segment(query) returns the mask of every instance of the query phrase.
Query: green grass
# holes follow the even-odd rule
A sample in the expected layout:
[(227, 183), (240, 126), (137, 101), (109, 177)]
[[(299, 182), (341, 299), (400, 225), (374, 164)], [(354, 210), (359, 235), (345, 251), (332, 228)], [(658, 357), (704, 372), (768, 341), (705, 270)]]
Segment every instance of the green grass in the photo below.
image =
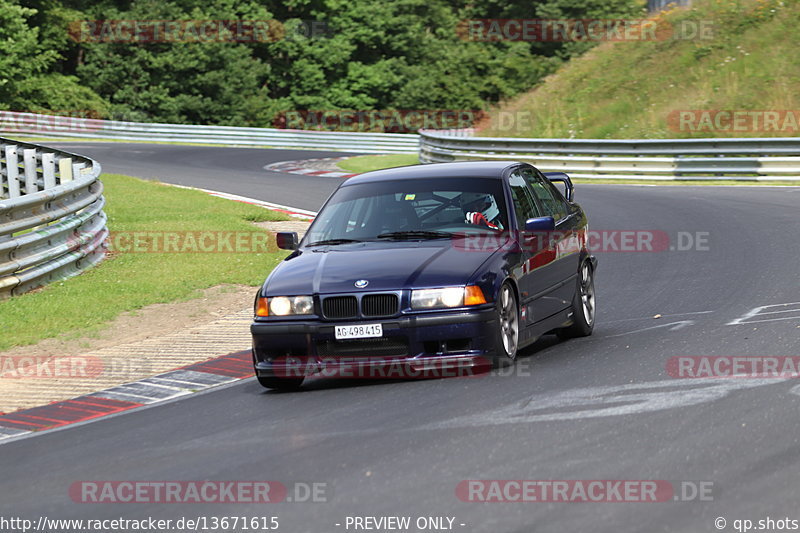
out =
[[(676, 112), (690, 110), (732, 110), (759, 111), (800, 109), (800, 33), (800, 2), (784, 0), (695, 0), (693, 9), (674, 9), (660, 15), (656, 20), (659, 27), (707, 23), (713, 30), (713, 37), (708, 39), (605, 43), (568, 63), (536, 89), (495, 109), (480, 129), (480, 136), (556, 138), (615, 138), (798, 137), (798, 131), (691, 131), (680, 127)], [(514, 123), (523, 127), (512, 127), (510, 117), (518, 118)]]
[[(49, 285), (38, 291), (0, 301), (0, 350), (62, 335), (70, 339), (94, 334), (104, 325), (124, 312), (139, 309), (150, 304), (183, 301), (200, 296), (200, 290), (224, 284), (260, 285), (268, 273), (287, 253), (282, 251), (269, 251), (261, 253), (114, 253), (97, 267), (75, 277)], [(254, 226), (250, 222), (288, 219), (285, 215), (254, 206), (213, 197), (203, 192), (172, 187), (159, 183), (119, 175), (105, 174), (101, 178), (105, 186), (106, 212), (109, 218), (108, 227), (113, 232), (146, 231), (150, 232), (219, 231), (245, 232), (264, 231)]]
[(346, 159), (337, 163), (338, 167), (345, 171), (355, 173), (362, 173), (370, 171), (409, 165), (414, 165), (419, 163), (419, 159), (417, 154), (393, 154), (391, 155), (375, 155), (357, 156)]

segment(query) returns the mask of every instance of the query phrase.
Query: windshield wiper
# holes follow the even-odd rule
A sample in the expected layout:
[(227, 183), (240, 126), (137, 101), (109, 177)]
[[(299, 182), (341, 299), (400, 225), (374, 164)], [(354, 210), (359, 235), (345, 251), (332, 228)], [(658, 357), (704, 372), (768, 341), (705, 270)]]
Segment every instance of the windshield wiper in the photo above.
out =
[(352, 239), (341, 238), (337, 239), (332, 239), (316, 241), (308, 244), (305, 246), (328, 245), (336, 245), (361, 242), (363, 241)]
[(420, 239), (426, 240), (429, 239), (434, 239), (449, 238), (453, 236), (450, 232), (432, 231), (413, 230), (411, 231), (399, 231), (379, 234), (376, 238), (383, 239), (411, 240)]

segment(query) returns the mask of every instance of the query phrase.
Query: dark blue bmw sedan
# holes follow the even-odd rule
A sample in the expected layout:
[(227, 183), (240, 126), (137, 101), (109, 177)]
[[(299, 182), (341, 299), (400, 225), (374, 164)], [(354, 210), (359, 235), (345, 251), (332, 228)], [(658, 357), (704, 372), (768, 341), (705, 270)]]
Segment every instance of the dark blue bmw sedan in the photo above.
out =
[(490, 362), (499, 367), (513, 362), (519, 350), (549, 332), (564, 338), (590, 335), (595, 321), (594, 272), (597, 264), (586, 248), (587, 217), (573, 198), (573, 186), (568, 176), (561, 173), (544, 174), (527, 163), (480, 161), (411, 166), (371, 172), (346, 180), (329, 198), (300, 243), (296, 233), (278, 233), (278, 247), (293, 251), (268, 277), (256, 297), (254, 321), (251, 326), (255, 372), (260, 383), (267, 388), (296, 389), (308, 375), (356, 367), (358, 376), (369, 377), (363, 370), (395, 365), (408, 369), (410, 375), (431, 369), (466, 368)]

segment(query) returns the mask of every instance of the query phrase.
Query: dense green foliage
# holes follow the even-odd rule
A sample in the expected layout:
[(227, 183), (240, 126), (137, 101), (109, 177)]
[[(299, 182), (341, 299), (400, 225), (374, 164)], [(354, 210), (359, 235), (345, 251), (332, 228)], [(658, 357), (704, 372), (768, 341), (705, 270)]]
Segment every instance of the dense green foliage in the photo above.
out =
[[(485, 136), (566, 138), (628, 138), (793, 137), (798, 135), (800, 100), (800, 37), (796, 29), (800, 23), (800, 3), (781, 0), (695, 0), (691, 9), (674, 9), (661, 13), (655, 21), (665, 28), (708, 28), (708, 35), (641, 42), (604, 43), (582, 57), (574, 59), (535, 89), (504, 103), (491, 113), (480, 133)], [(501, 116), (526, 117), (527, 127), (513, 128), (501, 127)], [(771, 114), (776, 121), (766, 121)], [(688, 29), (687, 36), (695, 35)]]
[[(136, 0), (0, 0), (0, 109), (65, 111), (88, 110), (100, 115), (158, 122), (269, 126), (281, 111), (347, 109), (476, 110), (531, 88), (566, 59), (585, 50), (586, 44), (564, 43), (468, 41), (458, 35), (460, 21), (493, 18), (604, 18), (642, 15), (641, 0), (391, 0)], [(70, 33), (70, 23), (101, 20), (279, 20), (274, 38), (254, 42), (89, 42)], [(300, 21), (317, 21), (319, 28), (310, 33), (311, 24)]]

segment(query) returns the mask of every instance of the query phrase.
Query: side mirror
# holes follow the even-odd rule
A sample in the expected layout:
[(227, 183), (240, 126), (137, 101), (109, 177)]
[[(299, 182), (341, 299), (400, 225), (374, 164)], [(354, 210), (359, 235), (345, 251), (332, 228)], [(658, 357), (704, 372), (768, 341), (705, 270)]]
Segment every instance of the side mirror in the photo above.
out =
[(279, 249), (290, 250), (296, 250), (298, 246), (298, 234), (295, 232), (277, 232), (276, 237), (277, 246)]
[(569, 202), (573, 202), (574, 196), (574, 186), (570, 178), (566, 173), (560, 172), (548, 172), (543, 174), (552, 182), (560, 182), (564, 183), (565, 187), (565, 191), (564, 196)]
[(525, 231), (530, 232), (546, 232), (555, 230), (555, 224), (554, 217), (549, 216), (528, 219), (525, 224)]

